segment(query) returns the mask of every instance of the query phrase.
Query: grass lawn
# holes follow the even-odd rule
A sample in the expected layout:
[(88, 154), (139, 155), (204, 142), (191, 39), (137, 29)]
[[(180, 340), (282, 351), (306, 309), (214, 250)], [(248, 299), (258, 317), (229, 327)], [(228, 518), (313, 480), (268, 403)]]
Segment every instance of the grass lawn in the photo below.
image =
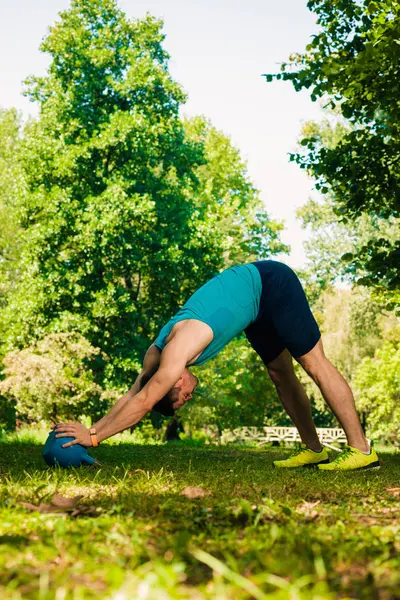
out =
[[(344, 474), (273, 470), (271, 460), (287, 456), (291, 450), (280, 448), (255, 449), (232, 446), (189, 446), (183, 442), (165, 445), (105, 444), (92, 452), (105, 466), (66, 470), (48, 469), (42, 461), (40, 445), (32, 440), (1, 439), (0, 446), (1, 498), (0, 503), (0, 596), (2, 600), (26, 598), (49, 600), (105, 598), (115, 600), (214, 599), (273, 599), (320, 600), (342, 598), (391, 600), (400, 597), (400, 455), (382, 454), (383, 466), (380, 470)], [(55, 493), (70, 497), (82, 495), (77, 515), (31, 512), (18, 503), (49, 502)], [(180, 493), (188, 486), (199, 486), (207, 493), (203, 497), (189, 498)]]

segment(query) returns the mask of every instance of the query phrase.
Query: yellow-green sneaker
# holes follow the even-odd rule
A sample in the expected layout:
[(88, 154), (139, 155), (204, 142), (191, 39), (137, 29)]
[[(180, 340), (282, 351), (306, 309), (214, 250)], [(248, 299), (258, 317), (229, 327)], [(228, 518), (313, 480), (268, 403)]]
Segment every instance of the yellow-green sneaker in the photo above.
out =
[(336, 471), (353, 470), (380, 469), (380, 464), (379, 459), (371, 443), (370, 452), (369, 454), (365, 454), (358, 449), (350, 446), (345, 446), (344, 450), (338, 454), (338, 455), (333, 461), (328, 464), (319, 465), (318, 468), (322, 470)]
[(301, 444), (292, 456), (285, 460), (274, 461), (273, 466), (277, 468), (287, 468), (310, 467), (315, 467), (321, 464), (329, 463), (329, 457), (326, 448), (322, 448), (321, 452), (315, 452), (311, 449), (307, 448), (305, 444)]

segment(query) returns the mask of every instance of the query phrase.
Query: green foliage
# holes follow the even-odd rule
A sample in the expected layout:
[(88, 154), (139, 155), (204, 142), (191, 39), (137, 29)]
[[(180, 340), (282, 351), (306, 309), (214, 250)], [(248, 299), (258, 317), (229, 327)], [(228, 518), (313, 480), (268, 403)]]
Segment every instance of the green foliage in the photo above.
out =
[[(307, 203), (297, 210), (297, 216), (302, 222), (302, 227), (308, 229), (310, 236), (304, 243), (306, 254), (306, 266), (301, 270), (310, 300), (313, 304), (325, 290), (340, 282), (350, 283), (353, 278), (350, 272), (346, 268), (345, 257), (362, 252), (367, 244), (373, 244), (378, 234), (381, 239), (386, 239), (388, 243), (395, 243), (399, 236), (399, 220), (373, 218), (368, 215), (363, 214), (352, 222), (345, 223), (337, 220), (331, 198), (327, 196), (321, 201), (310, 199)], [(395, 290), (389, 292), (378, 286), (370, 289), (371, 296), (383, 306), (390, 310), (396, 307), (397, 303), (396, 299), (398, 294)], [(358, 267), (358, 275), (367, 276), (367, 269), (360, 263)], [(362, 284), (361, 276), (358, 283)]]
[(113, 1), (94, 0), (90, 2), (76, 1), (53, 27), (40, 48), (53, 58), (46, 78), (31, 78), (28, 89), (29, 96), (40, 103), (40, 118), (26, 127), (23, 148), (23, 160), (30, 191), (30, 201), (21, 219), (25, 224), (27, 242), (22, 261), (25, 275), (16, 295), (10, 302), (7, 315), (10, 319), (8, 349), (25, 344), (49, 331), (79, 331), (96, 347), (100, 347), (112, 357), (104, 377), (117, 383), (133, 375), (137, 362), (158, 327), (194, 288), (194, 273), (202, 282), (221, 265), (218, 249), (218, 234), (207, 229), (188, 194), (188, 183), (194, 179), (194, 167), (203, 161), (201, 146), (186, 141), (177, 109), (185, 96), (169, 76), (166, 53), (162, 49), (161, 24), (148, 16), (144, 21), (129, 22)]
[[(385, 218), (365, 213), (351, 220), (338, 220), (335, 210), (335, 200), (332, 194), (324, 189), (325, 197), (317, 202), (311, 198), (306, 204), (297, 210), (297, 217), (301, 220), (303, 228), (307, 228), (310, 234), (308, 240), (304, 243), (307, 261), (303, 276), (306, 280), (307, 288), (311, 301), (315, 302), (321, 293), (336, 282), (354, 279), (350, 270), (346, 268), (346, 259), (356, 255), (361, 257), (366, 248), (371, 248), (378, 237), (390, 246), (396, 244), (399, 239), (400, 218)], [(321, 123), (309, 122), (303, 126), (300, 139), (312, 136), (319, 141), (324, 147), (335, 148), (351, 128), (335, 112)], [(398, 291), (394, 290), (389, 291), (377, 286), (371, 289), (374, 298), (391, 311), (397, 304)], [(359, 260), (357, 270), (360, 284), (364, 281), (360, 278), (368, 275), (368, 269)], [(368, 278), (363, 282), (368, 284)]]
[(378, 349), (373, 357), (366, 357), (358, 367), (355, 378), (355, 385), (358, 390), (358, 407), (366, 416), (369, 432), (372, 437), (387, 440), (399, 445), (400, 425), (400, 339), (395, 343), (387, 341)]
[[(52, 58), (46, 77), (28, 79), (27, 94), (39, 104), (40, 116), (23, 127), (16, 111), (0, 112), (0, 333), (4, 363), (0, 419), (3, 424), (13, 419), (15, 405), (20, 414), (30, 419), (57, 417), (74, 418), (101, 413), (117, 391), (131, 384), (145, 350), (161, 326), (198, 287), (223, 267), (289, 250), (278, 238), (283, 224), (270, 220), (247, 173), (246, 165), (229, 139), (201, 116), (182, 122), (178, 112), (186, 97), (169, 73), (161, 22), (149, 16), (142, 20), (129, 21), (113, 0), (74, 0), (50, 31), (40, 48)], [(372, 393), (365, 371), (373, 359), (377, 364), (388, 333), (379, 328), (377, 300), (399, 304), (397, 249), (399, 239), (398, 188), (393, 184), (398, 176), (398, 77), (394, 77), (398, 51), (398, 19), (391, 19), (399, 11), (397, 2), (367, 3), (344, 1), (308, 3), (318, 14), (322, 28), (305, 55), (294, 57), (281, 74), (298, 88), (312, 87), (315, 97), (327, 96), (337, 102), (335, 121), (305, 126), (296, 160), (318, 180), (317, 185), (326, 198), (322, 204), (311, 201), (298, 214), (314, 234), (306, 249), (314, 268), (301, 275), (322, 326), (327, 352), (350, 381), (360, 381), (357, 398), (372, 430), (384, 436), (383, 421), (368, 407), (382, 397), (382, 411), (395, 410), (395, 384)], [(225, 349), (214, 362), (201, 368), (201, 400), (185, 407), (183, 417), (192, 428), (201, 425), (219, 429), (243, 425), (288, 424), (264, 365), (241, 337)], [(375, 285), (374, 297), (365, 292), (320, 296), (344, 273), (342, 255), (351, 260), (347, 275)], [(317, 407), (317, 424), (333, 422), (312, 382), (296, 367)], [(392, 366), (397, 341), (392, 339), (387, 361)], [(148, 435), (148, 423), (137, 429), (138, 440)], [(384, 429), (393, 437), (396, 425)]]
[[(329, 145), (319, 136), (312, 133), (300, 141), (305, 151), (291, 157), (317, 180), (316, 187), (324, 193), (330, 191), (334, 200), (334, 212), (341, 221), (351, 221), (365, 214), (375, 219), (393, 219), (399, 221), (400, 194), (398, 182), (400, 174), (400, 114), (398, 101), (400, 76), (400, 3), (396, 0), (373, 2), (366, 0), (309, 0), (308, 7), (317, 14), (320, 31), (313, 37), (304, 54), (293, 55), (288, 63), (282, 65), (282, 73), (271, 78), (281, 77), (292, 82), (296, 90), (310, 88), (312, 99), (323, 98), (332, 107), (336, 107), (351, 125), (334, 145)], [(345, 255), (349, 273), (364, 284), (376, 286), (383, 292), (393, 293), (393, 301), (398, 305), (400, 282), (400, 238), (388, 239), (377, 232), (375, 236), (362, 246)]]
[(4, 380), (0, 382), (0, 392), (10, 401), (14, 401), (18, 414), (26, 419), (38, 421), (44, 420), (69, 419), (75, 420), (84, 415), (96, 416), (107, 408), (107, 400), (116, 399), (116, 393), (106, 393), (96, 381), (95, 375), (100, 369), (106, 358), (98, 349), (94, 348), (78, 333), (61, 333), (59, 334), (50, 334), (26, 349), (8, 354), (4, 359)]
[(5, 110), (0, 109), (0, 338), (6, 325), (2, 324), (1, 309), (6, 303), (8, 295), (12, 293), (19, 276), (19, 258), (21, 246), (21, 229), (18, 223), (17, 205), (23, 203), (26, 193), (26, 187), (24, 175), (20, 159), (20, 142), (21, 118), (15, 109)]
[(113, 0), (75, 0), (52, 27), (40, 48), (52, 58), (46, 77), (30, 77), (26, 94), (40, 105), (40, 117), (26, 126), (20, 151), (29, 192), (27, 201), (17, 206), (18, 223), (23, 229), (24, 242), (19, 263), (21, 278), (1, 314), (5, 328), (3, 354), (22, 348), (51, 333), (77, 331), (92, 345), (111, 357), (96, 377), (106, 388), (130, 385), (145, 351), (159, 329), (199, 286), (232, 261), (257, 258), (259, 252), (277, 253), (286, 247), (277, 238), (282, 225), (270, 220), (248, 178), (245, 166), (228, 139), (201, 119), (183, 123), (178, 111), (185, 98), (180, 86), (172, 80), (168, 70), (168, 56), (163, 47), (162, 23), (149, 16), (141, 20), (128, 20)]
[(346, 378), (351, 381), (357, 366), (364, 357), (373, 355), (375, 351), (382, 343), (382, 338), (379, 326), (379, 318), (381, 314), (381, 310), (378, 304), (372, 301), (368, 290), (364, 288), (355, 288), (351, 290), (338, 290), (334, 293), (327, 292), (324, 299), (324, 314), (321, 326), (324, 337), (324, 346), (327, 353)]

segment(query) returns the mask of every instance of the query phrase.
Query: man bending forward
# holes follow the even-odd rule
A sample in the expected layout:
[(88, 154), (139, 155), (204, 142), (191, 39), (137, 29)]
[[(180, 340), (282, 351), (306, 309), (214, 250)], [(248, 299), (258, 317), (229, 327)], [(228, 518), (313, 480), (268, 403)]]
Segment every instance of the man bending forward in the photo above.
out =
[[(133, 386), (90, 431), (78, 423), (59, 423), (56, 429), (57, 437), (76, 437), (66, 446), (78, 443), (87, 446), (93, 445), (138, 423), (149, 410), (154, 409), (166, 415), (171, 415), (191, 398), (198, 381), (187, 367), (200, 365), (215, 357), (232, 338), (244, 331), (251, 345), (263, 360), (284, 407), (299, 431), (302, 443), (298, 451), (288, 460), (274, 462), (275, 467), (315, 466), (324, 470), (349, 470), (380, 467), (378, 457), (366, 439), (356, 412), (353, 395), (346, 381), (324, 354), (320, 331), (308, 304), (304, 291), (296, 274), (285, 264), (271, 260), (262, 260), (253, 263), (231, 267), (213, 278), (194, 293), (180, 310), (161, 330), (157, 338), (145, 355), (142, 370)], [(346, 433), (348, 445), (333, 462), (329, 462), (327, 451), (320, 444), (312, 417), (310, 402), (293, 369), (292, 356), (299, 363), (315, 382)]]

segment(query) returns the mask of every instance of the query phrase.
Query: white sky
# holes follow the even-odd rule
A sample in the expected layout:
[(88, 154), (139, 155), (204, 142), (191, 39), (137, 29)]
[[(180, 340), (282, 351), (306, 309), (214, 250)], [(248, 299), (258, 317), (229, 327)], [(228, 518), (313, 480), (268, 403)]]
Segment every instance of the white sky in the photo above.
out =
[[(286, 228), (282, 235), (283, 240), (293, 248), (290, 257), (281, 257), (295, 269), (304, 263), (303, 241), (306, 237), (295, 217), (295, 210), (308, 200), (314, 183), (296, 166), (288, 162), (287, 153), (294, 150), (302, 122), (322, 117), (318, 106), (310, 101), (307, 93), (296, 93), (289, 82), (275, 82), (268, 85), (260, 74), (276, 71), (292, 52), (301, 52), (316, 29), (315, 16), (308, 11), (305, 0), (212, 0), (120, 0), (119, 5), (130, 17), (141, 18), (148, 12), (164, 19), (165, 47), (171, 56), (170, 72), (188, 93), (189, 99), (181, 113), (188, 116), (202, 114), (211, 120), (212, 124), (230, 137), (247, 162), (249, 175), (258, 189), (271, 217), (285, 220)], [(68, 0), (17, 0), (13, 2), (0, 0), (0, 104), (1, 108), (16, 107), (26, 115), (37, 113), (36, 107), (21, 95), (22, 80), (30, 74), (43, 75), (50, 59), (40, 53), (38, 47), (50, 24), (56, 20), (58, 12), (70, 6)]]

